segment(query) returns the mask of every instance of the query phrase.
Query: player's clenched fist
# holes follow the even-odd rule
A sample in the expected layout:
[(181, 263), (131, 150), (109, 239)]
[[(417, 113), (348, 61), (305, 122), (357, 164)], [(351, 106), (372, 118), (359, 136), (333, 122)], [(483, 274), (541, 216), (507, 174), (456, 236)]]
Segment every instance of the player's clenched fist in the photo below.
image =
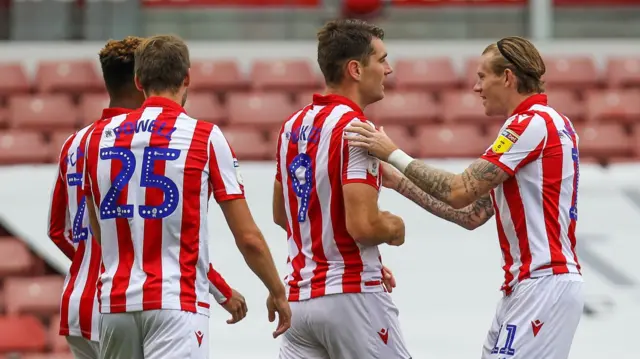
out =
[(405, 226), (404, 221), (400, 217), (393, 214), (387, 211), (382, 211), (381, 216), (387, 223), (391, 223), (393, 228), (395, 228), (395, 232), (391, 238), (387, 243), (393, 246), (399, 246), (405, 243)]
[(241, 294), (234, 289), (231, 297), (222, 307), (229, 312), (233, 317), (226, 322), (229, 324), (233, 324), (238, 322), (245, 318), (246, 314), (248, 311), (245, 299)]
[(267, 299), (267, 306), (269, 318), (269, 322), (274, 322), (276, 318), (276, 311), (278, 315), (278, 325), (276, 329), (273, 333), (273, 337), (276, 338), (280, 335), (287, 331), (291, 325), (291, 311), (289, 303), (285, 295), (274, 297), (271, 293)]

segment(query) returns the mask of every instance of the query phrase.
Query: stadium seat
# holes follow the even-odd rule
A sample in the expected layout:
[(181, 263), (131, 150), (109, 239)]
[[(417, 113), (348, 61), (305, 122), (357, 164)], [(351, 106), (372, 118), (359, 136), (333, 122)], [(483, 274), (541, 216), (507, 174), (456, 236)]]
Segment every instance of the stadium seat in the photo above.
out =
[(262, 132), (246, 127), (239, 128), (227, 127), (221, 128), (221, 129), (225, 137), (235, 153), (239, 161), (248, 161), (269, 159), (272, 160), (275, 156), (275, 146), (271, 147), (265, 138)]
[(486, 116), (482, 100), (478, 94), (467, 90), (455, 90), (442, 93), (442, 115), (446, 123), (458, 122), (465, 123), (473, 123), (479, 125), (492, 122), (496, 119)]
[(50, 143), (50, 163), (56, 163), (58, 162), (61, 150), (64, 143), (72, 134), (74, 132), (66, 131), (58, 131), (51, 134)]
[(67, 342), (65, 337), (59, 335), (60, 323), (60, 315), (55, 315), (51, 317), (49, 322), (48, 333), (50, 345), (51, 350), (56, 353), (64, 353), (69, 351), (69, 346)]
[(278, 59), (276, 60), (259, 60), (252, 63), (250, 73), (250, 78), (254, 89), (261, 91), (273, 90), (291, 92), (320, 88), (317, 77), (310, 62), (306, 60), (288, 59)]
[(376, 125), (383, 124), (396, 124), (411, 125), (428, 123), (438, 121), (441, 112), (440, 107), (429, 93), (416, 91), (406, 90), (404, 91), (398, 90), (393, 92), (389, 91), (385, 96), (385, 98), (367, 107), (367, 112), (368, 116)]
[(285, 93), (273, 92), (265, 93), (233, 93), (228, 96), (227, 107), (229, 115), (229, 124), (251, 126), (267, 130), (278, 130), (284, 122), (289, 119), (296, 110), (291, 104), (288, 97)]
[(461, 85), (463, 90), (471, 91), (478, 79), (477, 73), (479, 61), (479, 57), (471, 57), (466, 59), (465, 58), (463, 72), (460, 79)]
[(418, 128), (416, 134), (416, 138), (419, 156), (425, 158), (449, 158), (472, 157), (477, 157), (481, 156), (490, 144), (477, 126), (465, 124), (461, 125), (425, 125)]
[(636, 89), (630, 90), (622, 90), (610, 89), (600, 91), (594, 90), (586, 92), (585, 96), (587, 119), (592, 122), (600, 122), (611, 121), (628, 123), (635, 122), (640, 122), (640, 90)]
[(0, 87), (0, 104), (2, 104), (2, 98), (6, 96), (20, 94), (29, 92), (31, 86), (29, 80), (21, 63), (17, 62), (4, 62), (0, 64)]
[[(60, 353), (46, 353), (30, 354), (26, 354), (19, 357), (19, 359), (74, 359), (74, 355), (69, 352), (62, 352)], [(4, 358), (7, 359), (11, 359), (9, 358)]]
[(624, 127), (617, 124), (610, 123), (608, 124), (591, 124), (580, 126), (575, 126), (580, 139), (579, 147), (581, 157), (591, 157), (600, 160), (605, 160), (609, 157), (630, 157), (632, 154), (632, 141), (625, 131)]
[(66, 60), (61, 61), (43, 61), (38, 64), (35, 79), (35, 83), (37, 90), (44, 93), (55, 92), (66, 92), (79, 95), (91, 91), (105, 91), (103, 81), (97, 71), (95, 62), (91, 60)]
[(36, 129), (42, 131), (50, 131), (60, 129), (74, 130), (77, 126), (78, 120), (77, 111), (69, 97), (62, 94), (42, 94), (32, 96), (26, 95), (14, 96), (9, 99), (9, 115), (10, 127), (18, 129)]
[(0, 107), (0, 128), (6, 128), (8, 125), (8, 117), (9, 117), (7, 109), (1, 106)]
[(189, 87), (190, 91), (211, 91), (215, 92), (226, 91), (236, 91), (246, 89), (249, 84), (241, 72), (238, 63), (234, 60), (194, 60), (191, 64), (191, 83)]
[(80, 124), (84, 126), (88, 125), (98, 120), (102, 114), (102, 110), (109, 106), (109, 96), (104, 93), (99, 93), (95, 94), (87, 94), (81, 97), (78, 110), (79, 110)]
[(548, 89), (563, 88), (580, 91), (598, 86), (600, 82), (600, 78), (594, 62), (592, 58), (587, 56), (568, 56), (564, 57), (558, 56), (553, 57), (548, 57), (544, 59), (546, 71), (542, 78), (547, 85)]
[(27, 313), (49, 315), (58, 313), (59, 309), (61, 295), (64, 281), (63, 277), (55, 275), (25, 278), (7, 278), (5, 281), (5, 304), (8, 315), (14, 315), (20, 313)]
[(211, 122), (219, 125), (225, 123), (227, 118), (227, 113), (223, 106), (219, 103), (218, 99), (209, 93), (191, 93), (188, 97), (184, 107), (187, 115), (196, 119)]
[(394, 84), (397, 89), (407, 89), (416, 90), (437, 91), (457, 87), (459, 83), (458, 78), (450, 57), (436, 57), (432, 58), (412, 59), (401, 59), (396, 62), (394, 69)]
[(27, 246), (21, 240), (11, 237), (0, 237), (0, 278), (16, 275), (21, 275), (28, 274), (33, 265), (33, 259)]
[(295, 96), (294, 107), (294, 111), (298, 110), (306, 106), (311, 103), (312, 103), (313, 99), (313, 95), (317, 93), (319, 94), (323, 94), (325, 92), (321, 90), (312, 90), (310, 91), (303, 91), (299, 93)]
[(10, 316), (0, 317), (0, 344), (0, 353), (9, 353), (13, 352), (30, 353), (42, 352), (47, 346), (47, 338), (46, 331), (42, 323), (36, 317), (28, 315), (20, 316)]
[(636, 159), (640, 159), (640, 123), (633, 128), (632, 135), (632, 145), (634, 153), (634, 155)]
[(24, 164), (45, 163), (49, 161), (50, 157), (49, 149), (44, 141), (40, 132), (13, 130), (11, 131), (4, 131), (0, 132), (0, 164)]
[(579, 122), (583, 121), (585, 116), (584, 105), (578, 98), (577, 94), (573, 91), (564, 89), (553, 89), (544, 92), (548, 95), (548, 104), (567, 117), (573, 122)]
[(610, 88), (640, 87), (640, 57), (621, 57), (609, 57), (606, 62), (605, 77), (607, 84)]
[(412, 135), (407, 127), (399, 125), (387, 125), (389, 126), (384, 126), (384, 130), (391, 139), (407, 153), (413, 156), (420, 156), (418, 149), (420, 145)]

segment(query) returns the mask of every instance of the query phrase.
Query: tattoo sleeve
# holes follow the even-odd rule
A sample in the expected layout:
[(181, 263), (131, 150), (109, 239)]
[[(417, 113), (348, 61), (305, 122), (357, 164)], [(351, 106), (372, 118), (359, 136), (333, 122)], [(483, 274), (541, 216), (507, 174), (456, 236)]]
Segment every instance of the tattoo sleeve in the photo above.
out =
[(412, 161), (406, 169), (404, 175), (419, 188), (436, 199), (455, 208), (459, 208), (466, 207), (489, 193), (491, 189), (508, 179), (510, 175), (498, 166), (490, 162), (483, 159), (478, 159), (469, 166), (463, 173), (458, 175), (442, 170), (434, 168), (418, 160)]
[(491, 198), (488, 194), (483, 196), (470, 205), (461, 209), (454, 209), (449, 205), (438, 200), (423, 191), (406, 178), (402, 178), (398, 184), (397, 192), (409, 199), (432, 214), (438, 217), (457, 224), (466, 229), (472, 230), (486, 223), (494, 214)]

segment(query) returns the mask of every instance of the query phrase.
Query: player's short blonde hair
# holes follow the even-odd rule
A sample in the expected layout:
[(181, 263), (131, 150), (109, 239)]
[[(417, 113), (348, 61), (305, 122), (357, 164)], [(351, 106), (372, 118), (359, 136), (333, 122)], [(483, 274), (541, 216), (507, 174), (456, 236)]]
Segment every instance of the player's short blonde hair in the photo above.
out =
[(546, 71), (544, 62), (540, 54), (534, 45), (528, 40), (521, 37), (514, 36), (504, 38), (486, 47), (482, 54), (492, 53), (493, 57), (490, 67), (493, 72), (497, 75), (503, 74), (505, 70), (509, 69), (516, 77), (518, 81), (517, 86), (518, 92), (522, 94), (539, 93), (544, 93), (544, 83), (541, 79)]
[(138, 78), (143, 89), (146, 94), (166, 91), (177, 92), (182, 85), (188, 74), (190, 66), (190, 59), (188, 47), (182, 39), (174, 35), (158, 35), (147, 38), (137, 49), (135, 53), (135, 73)]

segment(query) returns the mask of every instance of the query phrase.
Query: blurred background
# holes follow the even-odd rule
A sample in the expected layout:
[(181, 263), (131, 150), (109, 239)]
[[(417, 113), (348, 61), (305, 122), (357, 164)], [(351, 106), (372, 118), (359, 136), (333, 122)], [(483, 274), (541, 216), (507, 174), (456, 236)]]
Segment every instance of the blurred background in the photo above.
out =
[[(0, 359), (71, 359), (65, 340), (57, 335), (61, 289), (69, 262), (46, 237), (49, 200), (61, 144), (71, 132), (97, 119), (107, 102), (96, 55), (107, 39), (172, 33), (185, 37), (191, 49), (193, 82), (185, 109), (191, 116), (220, 125), (239, 158), (252, 211), (270, 245), (283, 278), (286, 267), (286, 235), (271, 222), (271, 180), (277, 131), (286, 117), (311, 100), (311, 93), (323, 91), (323, 81), (316, 62), (315, 33), (327, 20), (343, 17), (359, 17), (382, 25), (393, 73), (387, 80), (385, 99), (365, 109), (370, 119), (384, 128), (409, 153), (450, 171), (461, 171), (491, 144), (505, 119), (485, 117), (480, 99), (470, 90), (475, 80), (476, 60), (487, 45), (511, 34), (532, 38), (545, 59), (547, 91), (550, 103), (573, 121), (581, 141), (579, 249), (587, 291), (587, 303), (570, 358), (640, 358), (636, 324), (640, 319), (640, 266), (635, 258), (640, 251), (640, 46), (640, 0), (0, 0)], [(404, 333), (414, 358), (477, 358), (494, 314), (503, 275), (494, 220), (472, 233), (429, 215), (396, 194), (383, 189), (380, 205), (406, 219), (407, 243), (401, 248), (382, 248), (383, 258), (399, 279), (393, 296), (399, 308)], [(210, 206), (211, 260), (232, 285), (248, 297), (249, 317), (234, 326), (225, 325), (226, 314), (220, 307), (211, 311), (211, 358), (277, 358), (278, 341), (270, 338), (274, 325), (266, 321), (265, 290), (245, 265), (217, 206)]]

